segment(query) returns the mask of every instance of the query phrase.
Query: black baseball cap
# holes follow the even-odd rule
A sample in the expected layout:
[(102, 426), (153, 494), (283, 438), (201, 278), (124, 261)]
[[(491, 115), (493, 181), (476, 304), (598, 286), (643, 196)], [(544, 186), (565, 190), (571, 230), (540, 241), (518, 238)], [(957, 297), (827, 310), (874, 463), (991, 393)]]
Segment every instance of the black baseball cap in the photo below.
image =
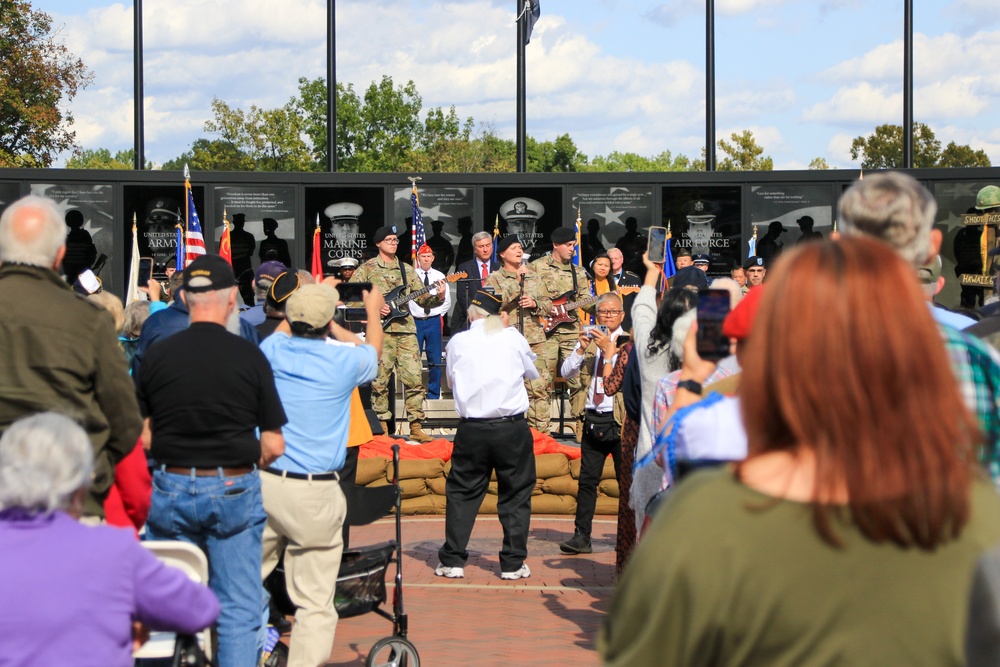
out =
[(196, 293), (220, 290), (237, 285), (233, 270), (227, 261), (218, 254), (207, 254), (198, 257), (184, 270), (183, 289), (190, 293)]

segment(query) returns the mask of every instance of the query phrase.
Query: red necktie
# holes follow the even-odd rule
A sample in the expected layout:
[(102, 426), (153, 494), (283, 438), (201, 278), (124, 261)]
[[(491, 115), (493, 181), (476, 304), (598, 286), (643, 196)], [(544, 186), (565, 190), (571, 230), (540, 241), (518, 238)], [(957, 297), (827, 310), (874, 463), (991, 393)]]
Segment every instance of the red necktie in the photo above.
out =
[(482, 262), (481, 269), (482, 267), (481, 280), (481, 286), (485, 286), (486, 281), (489, 273), (487, 264)]
[(594, 408), (598, 409), (603, 402), (605, 395), (603, 392), (598, 390), (598, 386), (603, 387), (601, 375), (603, 371), (603, 351), (601, 351), (598, 356), (597, 363), (597, 369), (595, 373)]

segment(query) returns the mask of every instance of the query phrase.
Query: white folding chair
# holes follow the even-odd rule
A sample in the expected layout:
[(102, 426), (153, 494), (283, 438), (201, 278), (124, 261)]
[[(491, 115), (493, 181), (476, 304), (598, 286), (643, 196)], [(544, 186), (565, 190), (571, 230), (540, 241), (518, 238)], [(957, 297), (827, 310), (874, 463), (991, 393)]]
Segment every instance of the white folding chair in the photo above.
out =
[[(208, 559), (199, 547), (183, 541), (143, 541), (142, 545), (153, 553), (167, 565), (182, 570), (191, 580), (207, 585), (208, 581)], [(152, 632), (149, 640), (132, 656), (136, 659), (159, 658), (171, 658), (174, 654), (175, 634), (168, 632)], [(210, 630), (206, 629), (195, 635), (206, 657), (211, 658)]]

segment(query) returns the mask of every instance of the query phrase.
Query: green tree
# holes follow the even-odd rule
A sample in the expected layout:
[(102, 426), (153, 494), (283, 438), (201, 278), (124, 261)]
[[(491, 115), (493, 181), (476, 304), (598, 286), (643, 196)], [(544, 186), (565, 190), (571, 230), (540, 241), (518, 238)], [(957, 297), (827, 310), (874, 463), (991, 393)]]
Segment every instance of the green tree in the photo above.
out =
[(718, 171), (773, 171), (773, 159), (763, 155), (764, 151), (763, 147), (759, 146), (750, 130), (744, 130), (741, 134), (731, 133), (731, 143), (725, 140), (718, 140), (718, 147), (725, 156), (717, 165)]
[(615, 151), (606, 156), (596, 156), (587, 164), (586, 171), (599, 172), (649, 172), (686, 171), (690, 169), (691, 163), (689, 158), (681, 154), (673, 156), (670, 150), (666, 150), (655, 156), (647, 157), (630, 152), (623, 153)]
[(219, 135), (221, 140), (237, 149), (242, 156), (243, 170), (277, 172), (308, 171), (312, 164), (312, 154), (303, 137), (305, 130), (305, 122), (291, 104), (275, 109), (261, 109), (252, 104), (248, 112), (232, 108), (222, 100), (215, 98), (212, 103), (214, 119), (205, 123), (204, 131)]
[(958, 145), (951, 141), (941, 153), (937, 166), (942, 167), (991, 167), (991, 162), (987, 154), (982, 150), (973, 150), (969, 145)]
[[(95, 169), (130, 170), (134, 168), (135, 153), (133, 149), (121, 150), (112, 155), (109, 149), (104, 148), (81, 150), (67, 161), (66, 167), (70, 169)], [(147, 160), (145, 169), (152, 169), (152, 163)]]
[(186, 163), (192, 169), (198, 171), (247, 171), (248, 158), (237, 147), (227, 141), (199, 138), (193, 142), (191, 150), (185, 152), (176, 158), (163, 163), (162, 169), (167, 170), (181, 171)]
[(75, 133), (68, 129), (73, 121), (72, 115), (59, 107), (74, 98), (77, 92), (92, 80), (82, 60), (74, 57), (52, 31), (51, 17), (43, 12), (34, 10), (26, 0), (1, 0), (0, 5), (0, 167), (49, 167), (58, 153), (71, 149), (75, 146)]
[(525, 151), (528, 172), (573, 172), (582, 171), (587, 163), (587, 157), (579, 151), (569, 134), (562, 134), (553, 141), (538, 141), (530, 136), (526, 138)]
[(812, 160), (809, 165), (809, 170), (825, 170), (834, 169), (828, 163), (826, 159), (821, 157), (817, 157)]
[[(856, 137), (852, 142), (850, 152), (853, 161), (860, 160), (862, 169), (893, 169), (902, 167), (903, 159), (902, 143), (903, 145), (902, 125), (883, 124), (876, 127), (871, 135)], [(936, 166), (940, 155), (941, 146), (930, 126), (918, 122), (913, 125), (913, 163), (916, 168), (928, 168)]]

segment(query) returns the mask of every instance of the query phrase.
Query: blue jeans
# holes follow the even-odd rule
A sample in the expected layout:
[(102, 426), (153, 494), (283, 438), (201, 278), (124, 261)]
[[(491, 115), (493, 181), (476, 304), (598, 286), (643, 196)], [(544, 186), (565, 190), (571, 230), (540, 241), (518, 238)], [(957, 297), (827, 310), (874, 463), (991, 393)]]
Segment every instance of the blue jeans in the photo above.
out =
[(429, 319), (423, 320), (415, 318), (420, 353), (426, 353), (428, 368), (427, 399), (440, 399), (440, 393), (442, 370), (442, 321), (440, 316), (436, 316)]
[(209, 564), (209, 586), (219, 599), (221, 610), (217, 625), (218, 637), (217, 664), (221, 667), (253, 667), (258, 661), (257, 635), (261, 625), (262, 591), (261, 583), (262, 537), (266, 518), (262, 503), (258, 472), (234, 477), (219, 475), (203, 477), (169, 473), (159, 469), (154, 471), (152, 501), (147, 524), (147, 538), (153, 540), (180, 540), (196, 544), (206, 553)]

